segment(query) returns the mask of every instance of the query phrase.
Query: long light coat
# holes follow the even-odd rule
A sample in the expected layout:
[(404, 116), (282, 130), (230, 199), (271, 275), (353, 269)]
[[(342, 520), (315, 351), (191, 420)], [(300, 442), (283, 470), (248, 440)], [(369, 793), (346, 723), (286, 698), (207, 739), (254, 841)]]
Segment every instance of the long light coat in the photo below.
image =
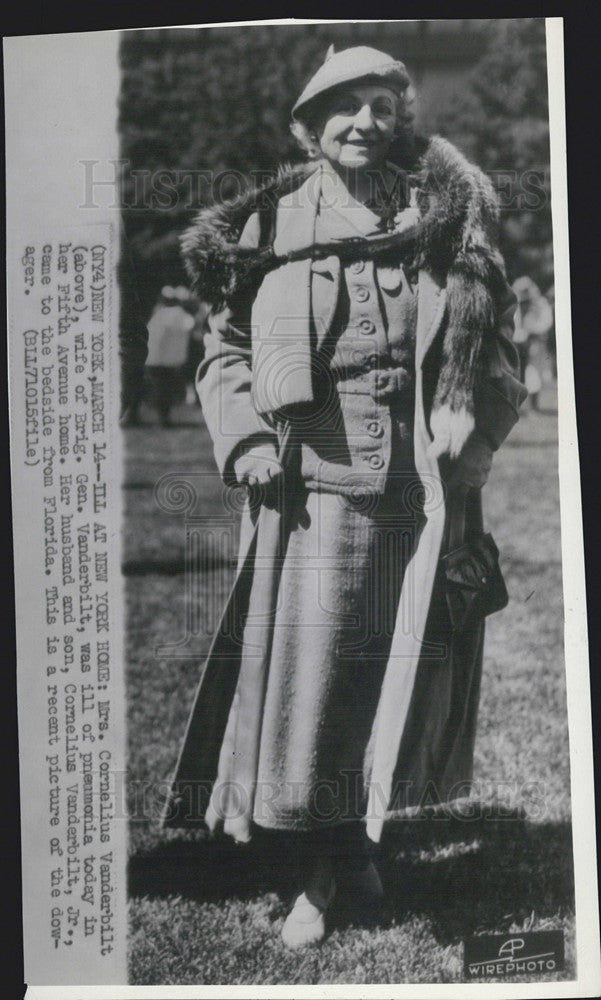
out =
[[(443, 799), (465, 794), (471, 774), (483, 641), (483, 621), (461, 634), (453, 634), (445, 610), (438, 569), (445, 528), (445, 490), (438, 461), (430, 453), (429, 412), (447, 314), (445, 276), (425, 267), (419, 273), (415, 369), (414, 458), (425, 496), (425, 522), (405, 575), (389, 659), (372, 733), (367, 832), (377, 842), (390, 806), (419, 803), (431, 784)], [(234, 458), (252, 444), (276, 439), (270, 416), (277, 409), (312, 400), (311, 361), (313, 329), (319, 339), (327, 334), (335, 314), (340, 288), (340, 262), (334, 254), (317, 270), (308, 258), (287, 263), (266, 275), (253, 301), (250, 330), (236, 326), (235, 310), (229, 307), (213, 316), (199, 386), (204, 416), (213, 439), (217, 463), (226, 481), (232, 482)], [(269, 669), (268, 660), (255, 666), (251, 677), (237, 676), (241, 647), (231, 640), (231, 627), (217, 634), (197, 692), (163, 819), (164, 825), (185, 826), (206, 812), (208, 791), (216, 775), (231, 705), (242, 689), (260, 691)], [(525, 390), (519, 381), (516, 354), (510, 340), (515, 299), (508, 287), (497, 308), (498, 328), (494, 342), (487, 347), (486, 368), (475, 399), (475, 440), (485, 452), (497, 449), (516, 421)], [(259, 574), (263, 593), (257, 596), (252, 567), (259, 558), (263, 568), (277, 557), (280, 526), (278, 513), (263, 508), (257, 524), (244, 517), (238, 579), (224, 616), (243, 618), (249, 604), (261, 607), (267, 620), (277, 598), (277, 576), (271, 587), (264, 573)], [(278, 202), (275, 249), (279, 256), (313, 243), (319, 180), (319, 172)], [(249, 730), (245, 777), (252, 786), (261, 722), (260, 697)], [(241, 240), (251, 247), (260, 238), (257, 216), (250, 217)], [(481, 515), (478, 498), (467, 514), (466, 530), (477, 530)], [(250, 807), (232, 832), (244, 840), (253, 811)]]

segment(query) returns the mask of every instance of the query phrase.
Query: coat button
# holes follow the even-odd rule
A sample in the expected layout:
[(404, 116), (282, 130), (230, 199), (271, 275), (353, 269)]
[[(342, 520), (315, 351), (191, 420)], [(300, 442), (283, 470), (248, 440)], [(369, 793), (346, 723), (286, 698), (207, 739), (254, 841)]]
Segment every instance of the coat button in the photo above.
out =
[(367, 432), (370, 437), (377, 438), (381, 437), (384, 433), (384, 429), (382, 425), (379, 421), (375, 420), (373, 421), (369, 421), (366, 426), (367, 428)]
[(385, 462), (384, 458), (378, 454), (371, 454), (367, 460), (370, 468), (376, 470), (380, 469), (384, 466)]
[(370, 293), (368, 288), (364, 286), (358, 286), (355, 291), (355, 295), (356, 299), (360, 302), (364, 302), (368, 300), (370, 296)]
[(368, 319), (362, 319), (359, 324), (359, 328), (361, 333), (366, 335), (370, 335), (374, 333), (376, 328), (374, 323)]
[(359, 274), (364, 271), (365, 265), (363, 261), (358, 260), (352, 263), (350, 267), (351, 273), (355, 274)]

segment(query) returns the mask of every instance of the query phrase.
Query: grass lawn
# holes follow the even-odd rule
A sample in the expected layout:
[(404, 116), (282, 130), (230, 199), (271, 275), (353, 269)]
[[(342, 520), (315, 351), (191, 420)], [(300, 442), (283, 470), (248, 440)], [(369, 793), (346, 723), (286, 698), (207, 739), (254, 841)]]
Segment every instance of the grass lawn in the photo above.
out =
[[(456, 814), (396, 820), (388, 824), (381, 847), (381, 870), (387, 896), (378, 918), (353, 911), (351, 901), (341, 898), (332, 913), (331, 932), (320, 949), (290, 953), (278, 936), (294, 889), (293, 870), (283, 870), (284, 853), (266, 833), (245, 849), (195, 833), (157, 830), (154, 788), (171, 773), (212, 627), (231, 582), (237, 532), (231, 518), (219, 522), (222, 493), (199, 409), (180, 406), (173, 429), (158, 428), (150, 411), (143, 412), (147, 425), (126, 430), (124, 562), (128, 611), (127, 647), (130, 787), (130, 981), (135, 984), (240, 984), (462, 982), (462, 941), (468, 934), (564, 928), (568, 968), (550, 979), (574, 976), (573, 887), (557, 469), (557, 424), (553, 398), (547, 398), (547, 409), (522, 419), (498, 455), (484, 497), (486, 524), (498, 543), (511, 600), (507, 610), (489, 619), (476, 752), (473, 808), (462, 818)], [(202, 542), (195, 559), (201, 571), (196, 592), (185, 586), (186, 532), (183, 515), (162, 510), (153, 489), (164, 474), (188, 475), (203, 499), (196, 509)], [(193, 617), (198, 606), (204, 611), (200, 622)], [(157, 654), (158, 646), (181, 645)]]

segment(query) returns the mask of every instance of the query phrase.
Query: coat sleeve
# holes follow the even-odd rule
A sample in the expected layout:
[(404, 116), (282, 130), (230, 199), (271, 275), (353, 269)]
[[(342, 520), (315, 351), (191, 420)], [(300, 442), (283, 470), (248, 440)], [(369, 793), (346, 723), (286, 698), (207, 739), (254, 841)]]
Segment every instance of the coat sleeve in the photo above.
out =
[(519, 417), (519, 407), (527, 395), (527, 390), (519, 378), (519, 362), (516, 349), (511, 340), (513, 329), (513, 320), (517, 299), (506, 282), (499, 299), (499, 319), (497, 333), (489, 346), (485, 366), (484, 376), (476, 390), (474, 404), (476, 429), (489, 443), (494, 452), (500, 447)]
[[(234, 298), (224, 310), (211, 313), (208, 319), (209, 332), (204, 337), (205, 353), (197, 375), (197, 389), (206, 423), (213, 441), (215, 458), (220, 472), (226, 482), (231, 483), (235, 481), (234, 463), (239, 456), (258, 445), (271, 445), (277, 454), (277, 436), (274, 428), (254, 410), (251, 400), (251, 374), (252, 370), (251, 323), (252, 293), (242, 293)], [(259, 219), (255, 213), (250, 217), (240, 238), (240, 244), (246, 246), (259, 246)]]

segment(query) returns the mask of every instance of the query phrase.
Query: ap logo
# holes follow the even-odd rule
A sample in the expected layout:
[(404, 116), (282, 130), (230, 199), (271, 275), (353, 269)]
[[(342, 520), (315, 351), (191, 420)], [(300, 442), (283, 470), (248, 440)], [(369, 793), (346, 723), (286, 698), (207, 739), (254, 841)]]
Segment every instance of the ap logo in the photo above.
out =
[(508, 958), (513, 959), (517, 953), (519, 953), (525, 947), (525, 942), (523, 938), (510, 938), (501, 945), (498, 953), (500, 958)]

